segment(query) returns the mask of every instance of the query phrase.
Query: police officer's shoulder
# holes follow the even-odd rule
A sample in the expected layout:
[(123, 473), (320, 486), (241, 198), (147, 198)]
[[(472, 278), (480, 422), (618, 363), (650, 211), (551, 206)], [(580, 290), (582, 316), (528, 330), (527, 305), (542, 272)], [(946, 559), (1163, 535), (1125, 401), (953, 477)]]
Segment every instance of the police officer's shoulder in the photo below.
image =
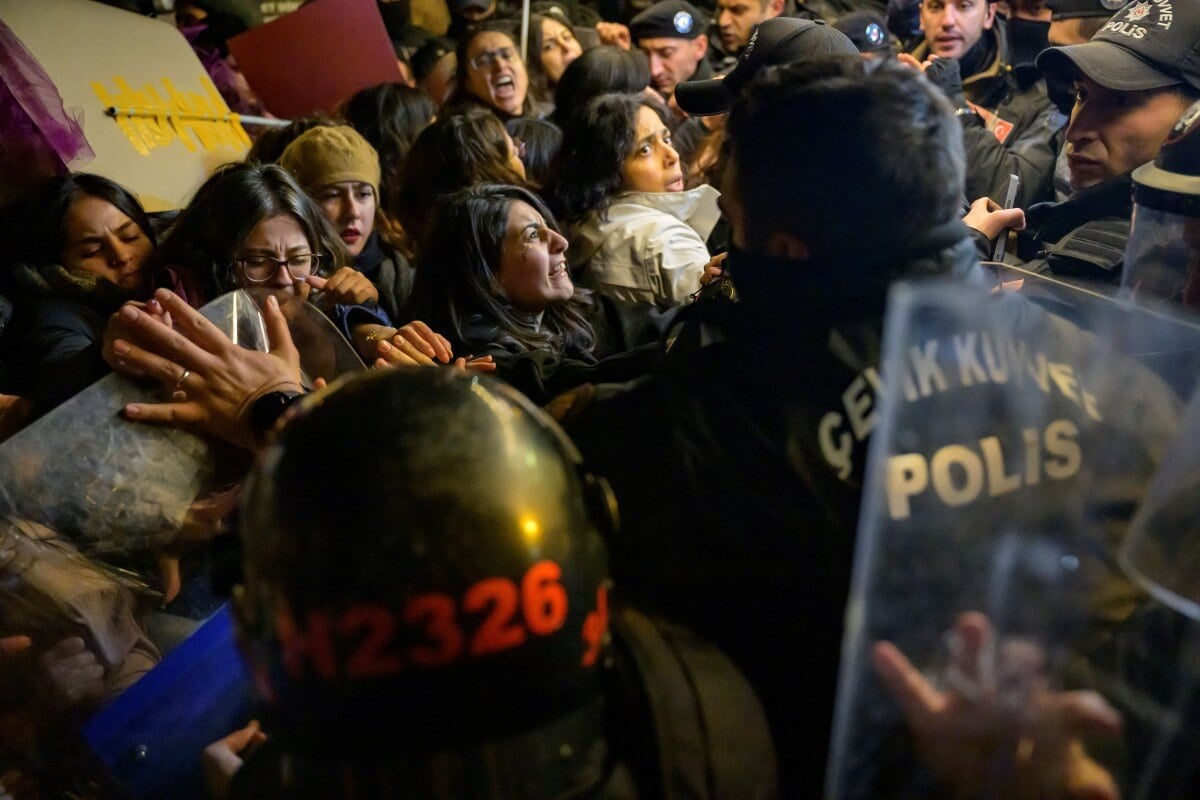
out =
[[(715, 644), (672, 622), (625, 608), (613, 617), (613, 644), (617, 685), (621, 686), (618, 710), (625, 718), (621, 727), (629, 738), (618, 751), (629, 756), (633, 770), (662, 781), (663, 787), (692, 786), (705, 797), (779, 797), (777, 760), (765, 714), (752, 686), (731, 660)], [(688, 756), (695, 753), (705, 753), (705, 768)], [(642, 786), (655, 783), (642, 778)]]

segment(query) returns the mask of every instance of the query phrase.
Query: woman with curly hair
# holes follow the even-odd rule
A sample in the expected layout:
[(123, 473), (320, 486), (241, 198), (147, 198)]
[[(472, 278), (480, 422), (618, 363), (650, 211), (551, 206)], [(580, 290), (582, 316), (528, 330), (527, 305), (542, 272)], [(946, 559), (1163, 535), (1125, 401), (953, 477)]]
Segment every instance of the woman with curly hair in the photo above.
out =
[(619, 300), (652, 302), (664, 308), (684, 303), (695, 292), (710, 256), (705, 241), (719, 217), (716, 190), (706, 184), (685, 192), (683, 168), (667, 123), (668, 112), (660, 103), (643, 96), (607, 94), (591, 100), (583, 113), (570, 118), (546, 190), (560, 215), (571, 227), (572, 263), (581, 284)]

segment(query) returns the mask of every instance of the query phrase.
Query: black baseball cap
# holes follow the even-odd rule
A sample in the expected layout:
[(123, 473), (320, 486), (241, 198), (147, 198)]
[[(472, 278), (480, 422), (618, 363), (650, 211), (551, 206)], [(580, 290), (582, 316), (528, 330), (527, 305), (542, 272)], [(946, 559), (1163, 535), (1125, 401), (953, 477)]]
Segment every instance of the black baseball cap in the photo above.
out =
[(1050, 48), (1037, 55), (1036, 66), (1046, 74), (1059, 74), (1080, 72), (1103, 87), (1118, 91), (1139, 91), (1185, 83), (1200, 90), (1200, 3), (1163, 0), (1134, 0), (1119, 10), (1088, 43)]
[(629, 24), (631, 39), (636, 43), (644, 38), (671, 38), (692, 40), (706, 33), (705, 19), (701, 11), (685, 0), (661, 0), (632, 18)]
[(690, 115), (703, 116), (724, 113), (732, 106), (742, 89), (766, 66), (776, 66), (832, 55), (858, 55), (858, 50), (846, 35), (821, 21), (782, 17), (776, 17), (762, 22), (754, 29), (749, 42), (735, 66), (724, 78), (679, 83), (675, 90), (675, 99), (680, 108)]
[(1051, 20), (1058, 20), (1074, 18), (1101, 17), (1107, 17), (1111, 16), (1124, 5), (1124, 0), (1045, 0), (1044, 5), (1051, 13)]
[(878, 53), (891, 51), (892, 39), (887, 30), (885, 18), (872, 11), (859, 11), (846, 14), (834, 21), (833, 27), (845, 34), (861, 53)]

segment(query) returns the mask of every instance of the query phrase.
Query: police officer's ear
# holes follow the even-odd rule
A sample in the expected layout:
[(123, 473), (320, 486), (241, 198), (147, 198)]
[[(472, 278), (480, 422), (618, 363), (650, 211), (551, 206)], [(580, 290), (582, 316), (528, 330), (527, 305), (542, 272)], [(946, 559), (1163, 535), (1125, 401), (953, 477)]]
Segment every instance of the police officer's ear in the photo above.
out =
[(764, 7), (764, 18), (772, 18), (780, 16), (784, 12), (786, 4), (786, 0), (766, 0)]
[(707, 35), (702, 35), (691, 40), (692, 55), (698, 62), (706, 57), (708, 46), (708, 39)]
[(997, 8), (997, 3), (988, 1), (983, 24), (983, 30), (989, 30), (993, 29)]

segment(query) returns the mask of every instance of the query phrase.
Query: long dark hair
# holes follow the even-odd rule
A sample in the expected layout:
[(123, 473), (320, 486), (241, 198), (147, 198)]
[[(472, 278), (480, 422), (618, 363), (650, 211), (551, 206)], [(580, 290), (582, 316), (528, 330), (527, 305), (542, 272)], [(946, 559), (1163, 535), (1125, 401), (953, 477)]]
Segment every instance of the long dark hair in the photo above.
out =
[(574, 30), (571, 22), (558, 6), (552, 5), (543, 10), (531, 14), (529, 22), (526, 70), (528, 77), (528, 94), (539, 102), (548, 104), (554, 101), (554, 86), (543, 68), (541, 58), (543, 43), (543, 21), (548, 19), (558, 23), (574, 34)]
[(435, 110), (432, 100), (423, 92), (398, 83), (385, 83), (359, 91), (348, 100), (341, 109), (342, 116), (373, 146), (379, 155), (382, 177), (380, 190), (382, 207), (391, 213), (394, 207), (398, 186), (401, 180), (403, 162), (415, 139), (434, 117)]
[(413, 292), (417, 316), (452, 339), (456, 351), (479, 353), (497, 345), (515, 353), (544, 348), (578, 358), (590, 358), (595, 339), (588, 317), (592, 302), (590, 292), (577, 287), (571, 300), (546, 309), (538, 329), (502, 295), (498, 294), (495, 274), (501, 262), (511, 203), (522, 200), (538, 211), (551, 229), (558, 230), (557, 222), (543, 201), (529, 190), (513, 185), (484, 184), (457, 192), (439, 203), (429, 244), (422, 257)]
[(526, 183), (536, 188), (544, 184), (549, 177), (551, 165), (562, 144), (562, 131), (553, 123), (547, 120), (527, 118), (513, 118), (505, 126), (511, 136), (524, 142), (525, 152), (522, 159), (526, 173)]
[(298, 221), (314, 253), (321, 255), (321, 269), (336, 268), (348, 262), (344, 245), (316, 205), (286, 170), (274, 164), (236, 163), (222, 166), (201, 186), (169, 232), (160, 252), (160, 264), (184, 268), (200, 283), (206, 300), (239, 287), (232, 259), (246, 238), (261, 221), (280, 215), (288, 215)]
[(460, 189), (479, 183), (521, 184), (524, 180), (509, 165), (508, 139), (504, 126), (496, 116), (481, 108), (468, 107), (460, 112), (440, 118), (420, 133), (410, 149), (403, 168), (403, 177), (396, 193), (395, 212), (402, 225), (418, 246), (427, 232), (431, 210), (439, 199)]
[(555, 89), (554, 95), (555, 111), (550, 118), (561, 127), (566, 125), (569, 117), (583, 112), (589, 102), (601, 95), (608, 93), (624, 93), (635, 94), (646, 89), (650, 84), (651, 76), (647, 60), (640, 50), (626, 51), (618, 47), (606, 45), (592, 48), (585, 51), (566, 68)]
[(137, 224), (152, 243), (156, 244), (155, 234), (147, 214), (137, 199), (124, 187), (103, 176), (87, 173), (74, 173), (56, 177), (44, 184), (30, 197), (23, 201), (25, 211), (12, 221), (14, 228), (6, 238), (18, 248), (16, 262), (38, 266), (45, 266), (61, 263), (61, 255), (66, 242), (66, 220), (71, 205), (80, 198), (90, 196), (109, 202)]
[(640, 108), (649, 107), (666, 123), (666, 112), (661, 105), (643, 96), (624, 94), (605, 94), (590, 101), (584, 113), (570, 116), (563, 132), (563, 143), (551, 168), (546, 193), (558, 214), (569, 223), (577, 223), (591, 213), (605, 214), (615, 197), (626, 188), (622, 170), (625, 159), (632, 153), (636, 142), (637, 116)]

